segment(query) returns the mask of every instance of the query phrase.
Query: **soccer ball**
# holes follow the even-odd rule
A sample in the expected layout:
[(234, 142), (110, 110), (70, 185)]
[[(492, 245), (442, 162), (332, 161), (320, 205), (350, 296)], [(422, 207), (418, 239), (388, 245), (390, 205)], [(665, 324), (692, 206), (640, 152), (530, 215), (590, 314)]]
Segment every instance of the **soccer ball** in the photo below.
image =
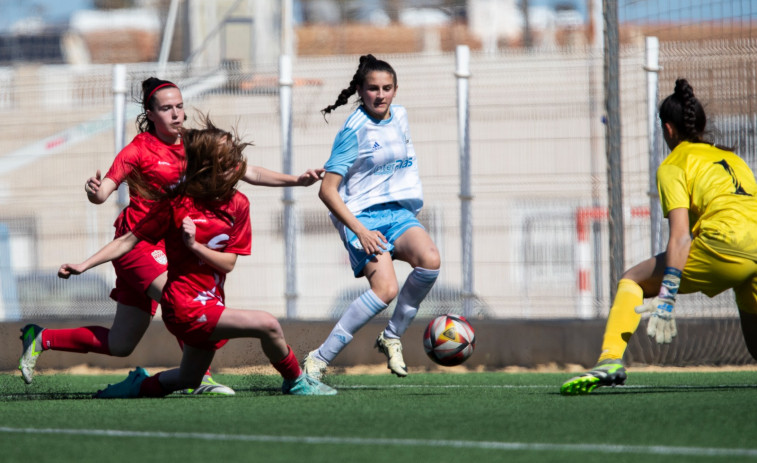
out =
[(475, 347), (475, 334), (471, 325), (463, 316), (452, 314), (446, 314), (435, 318), (431, 320), (424, 332), (423, 344), (426, 353), (432, 361), (443, 366), (454, 366), (462, 363), (471, 356)]

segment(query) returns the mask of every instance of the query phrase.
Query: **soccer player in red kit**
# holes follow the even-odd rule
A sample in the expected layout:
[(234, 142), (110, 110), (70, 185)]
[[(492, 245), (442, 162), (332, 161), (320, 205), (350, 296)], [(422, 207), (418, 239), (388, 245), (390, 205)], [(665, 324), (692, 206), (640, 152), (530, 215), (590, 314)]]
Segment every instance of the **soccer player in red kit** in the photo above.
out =
[(150, 376), (141, 366), (129, 373), (128, 378), (97, 393), (101, 398), (161, 397), (177, 390), (198, 387), (217, 350), (230, 338), (247, 337), (259, 338), (265, 354), (284, 379), (282, 390), (285, 394), (306, 395), (334, 395), (336, 390), (304, 374), (284, 337), (280, 324), (271, 314), (261, 311), (226, 308), (224, 301), (224, 285), (226, 274), (234, 268), (238, 255), (250, 255), (251, 234), (248, 198), (236, 190), (236, 184), (246, 173), (246, 163), (242, 152), (247, 144), (240, 142), (231, 134), (217, 128), (206, 117), (204, 129), (183, 131), (187, 165), (182, 180), (162, 197), (132, 230), (117, 238), (82, 263), (61, 265), (58, 275), (63, 278), (79, 274), (95, 266), (122, 257), (142, 242), (157, 243), (164, 239), (168, 266), (167, 279), (161, 300), (162, 316), (167, 328), (184, 343), (181, 367)]
[[(145, 196), (168, 189), (177, 183), (185, 161), (184, 146), (180, 134), (186, 117), (181, 92), (174, 83), (151, 77), (142, 82), (144, 112), (137, 117), (137, 125), (140, 133), (117, 155), (105, 178), (101, 178), (99, 171), (84, 184), (89, 201), (100, 205), (126, 180), (129, 184), (130, 201), (115, 221), (115, 237), (120, 237), (132, 230), (147, 213), (154, 202)], [(34, 324), (26, 325), (22, 330), (23, 352), (19, 362), (19, 368), (26, 383), (31, 383), (38, 356), (46, 349), (83, 353), (92, 352), (121, 357), (130, 355), (146, 331), (155, 313), (166, 279), (167, 259), (163, 242), (151, 243), (140, 241), (133, 251), (113, 261), (116, 274), (116, 284), (110, 296), (117, 302), (115, 319), (110, 329), (100, 326), (88, 326), (69, 329), (46, 329)], [(319, 179), (322, 170), (309, 170), (297, 177), (276, 172), (255, 166), (247, 166), (243, 180), (255, 185), (274, 186), (308, 186)], [(187, 392), (198, 394), (233, 395), (233, 390), (214, 381), (208, 369), (200, 386)]]

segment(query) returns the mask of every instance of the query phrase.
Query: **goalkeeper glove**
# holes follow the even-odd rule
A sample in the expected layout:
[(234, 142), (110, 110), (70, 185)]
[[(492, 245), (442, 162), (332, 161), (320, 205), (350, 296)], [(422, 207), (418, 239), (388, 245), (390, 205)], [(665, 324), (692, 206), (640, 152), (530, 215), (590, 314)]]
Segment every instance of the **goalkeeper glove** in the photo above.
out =
[(640, 314), (647, 312), (652, 314), (648, 322), (647, 329), (648, 336), (654, 338), (658, 344), (666, 343), (670, 343), (677, 334), (677, 329), (673, 312), (675, 301), (679, 286), (682, 272), (676, 268), (668, 267), (665, 271), (660, 291), (656, 297), (640, 306), (636, 307), (635, 311)]

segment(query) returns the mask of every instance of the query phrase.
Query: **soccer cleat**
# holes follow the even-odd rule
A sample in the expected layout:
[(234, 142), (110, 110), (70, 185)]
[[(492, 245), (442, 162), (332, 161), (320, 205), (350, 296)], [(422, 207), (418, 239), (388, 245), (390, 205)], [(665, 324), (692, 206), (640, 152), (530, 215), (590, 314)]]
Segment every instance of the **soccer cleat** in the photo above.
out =
[(402, 345), (399, 339), (389, 338), (384, 338), (384, 332), (382, 331), (379, 335), (376, 341), (375, 346), (380, 352), (386, 355), (388, 359), (387, 366), (392, 372), (399, 377), (405, 377), (408, 373), (402, 354)]
[(139, 397), (141, 385), (144, 380), (150, 376), (148, 372), (143, 367), (138, 367), (134, 370), (130, 371), (126, 379), (116, 384), (110, 384), (104, 389), (97, 392), (94, 396), (94, 398), (135, 398)]
[(588, 394), (598, 387), (603, 386), (615, 386), (624, 384), (627, 377), (626, 371), (620, 359), (606, 359), (601, 361), (591, 370), (579, 376), (570, 379), (562, 385), (560, 391), (562, 395), (581, 395)]
[(216, 382), (210, 375), (204, 375), (201, 383), (199, 387), (193, 389), (191, 388), (176, 391), (177, 394), (196, 395), (225, 396), (230, 396), (235, 395), (235, 391), (229, 387)]
[(303, 362), (302, 368), (303, 372), (313, 379), (320, 381), (328, 365), (325, 361), (318, 359), (315, 355), (317, 351), (315, 350), (310, 352), (305, 358)]
[(43, 350), (41, 334), (44, 329), (37, 325), (33, 324), (28, 324), (21, 329), (22, 334), (20, 338), (23, 345), (23, 351), (19, 361), (19, 369), (26, 384), (31, 384), (33, 379), (35, 365), (39, 357)]
[(302, 373), (299, 377), (293, 380), (289, 380), (285, 379), (282, 385), (282, 391), (284, 394), (309, 396), (316, 395), (337, 395), (337, 390), (311, 377), (304, 373)]

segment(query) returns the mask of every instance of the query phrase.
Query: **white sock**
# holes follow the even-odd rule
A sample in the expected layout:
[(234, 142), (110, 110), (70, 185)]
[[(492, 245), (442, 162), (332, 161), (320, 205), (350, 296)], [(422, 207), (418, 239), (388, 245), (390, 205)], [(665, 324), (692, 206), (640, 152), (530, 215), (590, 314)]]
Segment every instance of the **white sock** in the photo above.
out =
[(355, 333), (372, 318), (388, 306), (370, 289), (352, 302), (335, 326), (327, 338), (317, 351), (315, 356), (329, 364), (352, 339)]
[(427, 295), (433, 286), (439, 274), (439, 269), (431, 270), (419, 267), (415, 267), (408, 276), (398, 296), (396, 307), (387, 327), (384, 332), (385, 338), (400, 338), (405, 332), (415, 317), (420, 304)]

